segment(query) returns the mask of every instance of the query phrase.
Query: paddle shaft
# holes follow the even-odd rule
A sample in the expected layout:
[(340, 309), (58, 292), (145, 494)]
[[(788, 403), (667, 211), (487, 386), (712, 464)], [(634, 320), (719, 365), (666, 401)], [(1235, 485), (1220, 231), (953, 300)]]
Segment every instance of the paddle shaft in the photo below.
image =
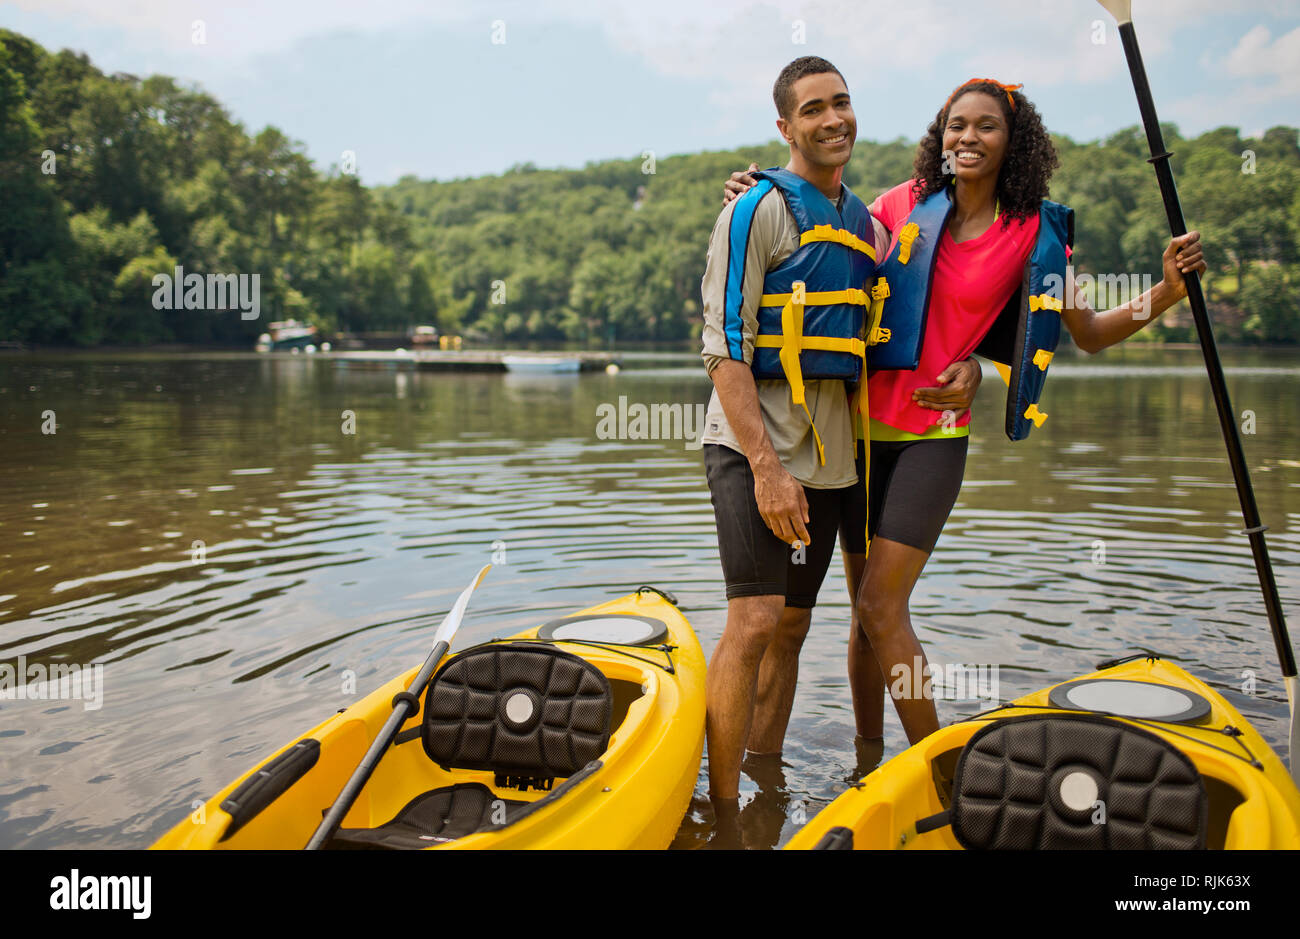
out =
[[(370, 777), (402, 725), (418, 707), (410, 699), (402, 698), (396, 701), (393, 711), (368, 749), (361, 763), (351, 776), (307, 844), (306, 850), (318, 850), (332, 837)], [(436, 667), (449, 650), (448, 641), (439, 641), (406, 691), (418, 698), (429, 682)]]
[[(1198, 274), (1184, 271), (1187, 292), (1217, 409), (1241, 506), (1270, 625), (1284, 678), (1294, 678), (1298, 673), (1264, 537), (1265, 526), (1261, 522), (1242, 448)], [(1132, 78), (1151, 155), (1148, 161), (1155, 169), (1171, 231), (1175, 237), (1186, 234), (1187, 230), (1169, 161), (1171, 154), (1166, 151), (1132, 21), (1119, 24), (1118, 28)]]

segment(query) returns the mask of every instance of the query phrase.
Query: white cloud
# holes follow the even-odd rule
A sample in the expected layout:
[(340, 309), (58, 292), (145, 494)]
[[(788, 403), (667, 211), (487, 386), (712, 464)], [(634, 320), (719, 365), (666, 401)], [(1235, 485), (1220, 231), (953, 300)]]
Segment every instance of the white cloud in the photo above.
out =
[(1279, 96), (1300, 94), (1300, 27), (1273, 39), (1267, 26), (1259, 25), (1248, 31), (1224, 59), (1223, 66), (1226, 73), (1241, 77), (1265, 80), (1264, 88)]
[[(948, 87), (976, 74), (1025, 83), (1028, 96), (1045, 87), (1102, 83), (1127, 74), (1115, 24), (1095, 0), (1065, 0), (1040, 6), (1020, 0), (987, 0), (957, 5), (948, 0), (806, 0), (750, 0), (712, 5), (691, 0), (610, 0), (593, 9), (565, 2), (565, 13), (599, 24), (619, 49), (639, 57), (665, 75), (709, 80), (715, 87), (714, 102), (724, 106), (752, 98), (754, 86), (770, 82), (778, 66), (800, 54), (823, 54), (837, 63), (855, 87), (875, 79), (886, 94), (893, 89)], [(1145, 56), (1155, 60), (1170, 53), (1176, 35), (1222, 14), (1221, 0), (1180, 0), (1176, 3), (1139, 3), (1135, 16)], [(791, 42), (795, 20), (805, 24), (806, 46)], [(558, 8), (550, 3), (546, 12), (553, 16)], [(1270, 7), (1255, 0), (1263, 12)]]

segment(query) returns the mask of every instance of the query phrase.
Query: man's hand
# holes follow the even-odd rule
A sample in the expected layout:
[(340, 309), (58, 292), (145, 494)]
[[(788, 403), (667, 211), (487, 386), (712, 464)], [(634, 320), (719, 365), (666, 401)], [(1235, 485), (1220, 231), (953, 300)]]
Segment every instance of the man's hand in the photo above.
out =
[(802, 485), (774, 459), (752, 466), (755, 478), (755, 497), (760, 514), (771, 531), (788, 545), (798, 541), (807, 546), (810, 541), (807, 525), (810, 520), (809, 509)]
[(971, 357), (960, 362), (953, 363), (943, 370), (935, 379), (939, 387), (917, 388), (913, 393), (913, 401), (923, 407), (940, 411), (954, 411), (953, 421), (957, 420), (967, 413), (971, 406), (982, 377), (982, 372), (978, 362)]
[(724, 184), (724, 194), (723, 205), (725, 206), (758, 183), (749, 173), (759, 171), (757, 163), (751, 163), (749, 169), (743, 172), (739, 171), (733, 172), (728, 180)]
[(802, 485), (783, 467), (773, 447), (762, 419), (753, 372), (745, 362), (737, 360), (723, 360), (712, 369), (711, 376), (721, 404), (741, 449), (748, 459), (755, 481), (755, 500), (763, 521), (776, 536), (789, 545), (798, 539), (806, 546), (810, 541), (806, 525), (810, 519), (809, 509)]

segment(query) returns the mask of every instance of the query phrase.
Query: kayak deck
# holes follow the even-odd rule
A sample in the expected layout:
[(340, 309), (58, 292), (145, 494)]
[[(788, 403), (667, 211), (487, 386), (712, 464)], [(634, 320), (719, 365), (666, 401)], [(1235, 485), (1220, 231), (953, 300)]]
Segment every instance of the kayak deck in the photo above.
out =
[[(609, 744), (597, 758), (564, 780), (527, 779), (490, 770), (441, 767), (428, 756), (421, 735), (424, 707), (407, 721), (343, 820), (339, 836), (328, 847), (533, 848), (662, 848), (668, 846), (689, 804), (701, 760), (704, 728), (704, 656), (690, 625), (673, 605), (652, 592), (641, 592), (585, 610), (569, 619), (598, 615), (626, 615), (662, 621), (668, 635), (654, 646), (537, 639), (537, 627), (500, 642), (502, 647), (532, 642), (576, 655), (596, 668), (609, 683)], [(411, 669), (320, 725), (217, 793), (204, 807), (160, 839), (155, 848), (296, 849), (304, 846), (390, 713), (393, 696), (405, 690), (419, 669)], [(446, 665), (469, 649), (443, 659)]]
[[(1141, 747), (1147, 737), (1159, 738), (1151, 745), (1172, 758), (1189, 760), (1192, 786), (1199, 780), (1204, 805), (1198, 836), (1207, 849), (1300, 848), (1300, 794), (1284, 765), (1264, 740), (1220, 694), (1172, 663), (1152, 657), (1117, 665), (1031, 694), (1003, 707), (941, 729), (878, 768), (826, 807), (790, 840), (786, 848), (928, 849), (959, 850), (966, 847), (951, 821), (962, 813), (953, 810), (954, 783), (962, 756), (976, 751), (979, 740), (1037, 719), (1048, 734), (1083, 721), (1098, 732), (1118, 734), (1121, 748)], [(1105, 810), (1089, 780), (1075, 773), (1087, 794), (1075, 813), (1063, 808), (1045, 779), (1035, 779), (1033, 758), (1019, 759), (1015, 751), (999, 754), (1007, 767), (1005, 773), (995, 762), (993, 772), (1003, 790), (1040, 791), (1048, 794), (1036, 807), (974, 798), (965, 818), (985, 817), (965, 832), (968, 843), (982, 822), (1005, 829), (1020, 824), (1031, 843), (1045, 825), (1066, 825), (1074, 817), (1080, 842), (1092, 834), (1087, 825), (1106, 824)], [(1103, 680), (1149, 683), (1183, 691), (1209, 705), (1190, 722), (1116, 715), (1060, 706), (1055, 690)], [(1119, 793), (1149, 800), (1137, 811), (1153, 816), (1177, 799), (1169, 788), (1144, 790), (1142, 772), (1102, 782), (1103, 791), (1113, 791), (1112, 809), (1119, 803)], [(1065, 749), (1065, 741), (1047, 738), (1041, 750)], [(1160, 845), (1158, 825), (1152, 824), (1157, 834), (1144, 833), (1147, 847)], [(1057, 783), (1071, 766), (1065, 764), (1050, 780)], [(1072, 758), (1082, 765), (1091, 762), (1086, 755)], [(957, 788), (959, 798), (971, 789)], [(1023, 820), (1010, 818), (1019, 811)]]

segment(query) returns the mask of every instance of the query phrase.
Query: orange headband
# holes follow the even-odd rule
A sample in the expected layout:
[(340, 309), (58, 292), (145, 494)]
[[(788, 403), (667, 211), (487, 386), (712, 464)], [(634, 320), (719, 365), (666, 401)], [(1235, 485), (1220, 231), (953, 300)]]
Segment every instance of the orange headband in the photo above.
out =
[(973, 78), (958, 86), (953, 92), (945, 103), (944, 108), (946, 109), (952, 101), (962, 89), (970, 85), (975, 84), (986, 83), (996, 85), (1005, 91), (1013, 113), (1015, 112), (1015, 103), (1011, 92), (1019, 90), (1023, 88), (1023, 84), (1004, 84), (994, 79), (988, 78)]

